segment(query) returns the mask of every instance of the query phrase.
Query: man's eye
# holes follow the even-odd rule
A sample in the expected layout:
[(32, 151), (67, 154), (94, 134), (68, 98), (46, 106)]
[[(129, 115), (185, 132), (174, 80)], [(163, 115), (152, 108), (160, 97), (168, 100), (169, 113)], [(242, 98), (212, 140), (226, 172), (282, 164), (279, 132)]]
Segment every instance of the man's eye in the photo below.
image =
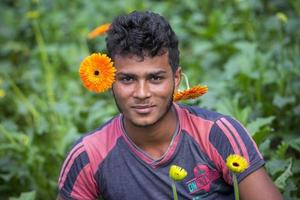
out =
[(159, 81), (163, 79), (163, 77), (159, 76), (152, 76), (150, 79), (150, 80), (155, 81)]
[(121, 81), (127, 83), (133, 81), (133, 78), (131, 77), (123, 77), (122, 76)]

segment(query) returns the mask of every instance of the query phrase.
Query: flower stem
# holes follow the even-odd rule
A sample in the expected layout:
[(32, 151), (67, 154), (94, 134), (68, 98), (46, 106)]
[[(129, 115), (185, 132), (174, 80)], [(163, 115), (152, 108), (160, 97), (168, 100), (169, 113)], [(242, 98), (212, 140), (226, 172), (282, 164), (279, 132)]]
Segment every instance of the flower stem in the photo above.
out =
[(187, 89), (190, 89), (188, 78), (186, 74), (184, 73), (181, 74), (183, 75), (186, 85)]
[(53, 73), (50, 66), (49, 59), (46, 49), (46, 45), (40, 29), (39, 24), (37, 20), (33, 21), (33, 28), (40, 55), (42, 63), (44, 67), (45, 73), (46, 85), (48, 97), (51, 104), (54, 104), (55, 100), (54, 100), (53, 81)]
[(239, 200), (239, 194), (238, 187), (237, 178), (235, 173), (233, 173), (233, 180), (234, 190), (235, 200)]
[(172, 188), (174, 200), (178, 200), (177, 191), (176, 190), (176, 186), (174, 181), (172, 181)]

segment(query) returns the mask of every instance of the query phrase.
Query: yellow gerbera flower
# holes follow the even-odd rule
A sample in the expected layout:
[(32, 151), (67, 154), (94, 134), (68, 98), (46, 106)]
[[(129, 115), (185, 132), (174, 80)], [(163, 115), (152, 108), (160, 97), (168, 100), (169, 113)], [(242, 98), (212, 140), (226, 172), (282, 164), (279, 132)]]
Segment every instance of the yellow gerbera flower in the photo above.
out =
[(283, 13), (282, 12), (278, 12), (277, 14), (276, 12), (276, 18), (277, 16), (278, 20), (284, 23), (286, 23), (288, 21), (288, 17)]
[(4, 90), (2, 89), (0, 89), (0, 98), (3, 98), (6, 94)]
[(41, 14), (37, 11), (30, 11), (26, 13), (26, 17), (29, 19), (35, 19), (39, 17), (40, 15)]
[(91, 38), (89, 39), (95, 38), (95, 37), (103, 34), (107, 32), (108, 31), (111, 24), (109, 23), (105, 23), (107, 24), (104, 24), (98, 27), (93, 30), (88, 34), (88, 38)]
[(226, 160), (226, 164), (229, 169), (233, 172), (236, 173), (240, 173), (242, 172), (249, 167), (249, 165), (246, 159), (242, 156), (236, 154), (232, 154), (228, 156)]
[(197, 85), (189, 89), (183, 91), (179, 91), (174, 94), (173, 97), (173, 101), (178, 101), (182, 100), (193, 99), (203, 95), (204, 94), (208, 91), (208, 87), (206, 85), (204, 86)]
[(79, 72), (81, 80), (84, 86), (89, 90), (95, 92), (102, 92), (112, 87), (113, 82), (115, 81), (115, 74), (116, 70), (111, 59), (105, 54), (95, 53), (91, 55), (86, 57), (82, 62), (80, 66)]
[(170, 178), (175, 181), (180, 181), (184, 179), (187, 175), (187, 171), (184, 169), (176, 165), (172, 165), (170, 168), (169, 173)]

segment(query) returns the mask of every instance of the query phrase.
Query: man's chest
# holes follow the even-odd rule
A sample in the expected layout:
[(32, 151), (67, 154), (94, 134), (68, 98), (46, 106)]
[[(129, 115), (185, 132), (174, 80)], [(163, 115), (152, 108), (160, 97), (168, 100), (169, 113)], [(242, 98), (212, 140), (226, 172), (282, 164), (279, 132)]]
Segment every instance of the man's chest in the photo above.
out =
[(184, 168), (188, 173), (187, 177), (182, 181), (176, 183), (178, 195), (180, 199), (215, 199), (217, 193), (221, 191), (225, 195), (230, 191), (229, 186), (222, 181), (220, 173), (208, 162), (205, 155), (197, 149), (193, 149), (190, 144), (183, 141), (168, 162), (161, 165), (150, 164), (146, 163), (127, 148), (121, 145), (119, 148), (112, 151), (101, 167), (97, 178), (100, 192), (101, 192), (104, 198), (113, 200), (116, 199), (172, 199), (173, 197), (171, 185), (171, 181), (169, 177), (169, 168), (173, 163)]

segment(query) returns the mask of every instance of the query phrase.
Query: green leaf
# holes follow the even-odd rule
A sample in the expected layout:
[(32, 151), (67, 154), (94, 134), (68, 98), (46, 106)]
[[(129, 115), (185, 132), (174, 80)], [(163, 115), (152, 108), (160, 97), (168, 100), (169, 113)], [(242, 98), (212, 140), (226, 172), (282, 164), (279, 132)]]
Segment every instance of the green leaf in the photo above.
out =
[(34, 191), (30, 191), (32, 192), (25, 192), (21, 193), (21, 194), (18, 198), (14, 197), (10, 197), (9, 200), (35, 200), (36, 196), (36, 192)]
[(287, 142), (290, 146), (291, 147), (299, 152), (300, 152), (300, 139), (298, 136), (298, 138), (287, 141)]
[(297, 190), (298, 188), (297, 183), (294, 182), (290, 179), (288, 179), (287, 182), (286, 187), (285, 187), (283, 192), (283, 196), (285, 200), (300, 200), (299, 198), (295, 198), (295, 195), (292, 194), (296, 192), (294, 191), (299, 191)]
[(279, 108), (282, 108), (288, 104), (295, 103), (296, 100), (295, 96), (289, 96), (285, 97), (281, 96), (278, 94), (276, 94), (274, 99), (273, 100), (273, 104)]
[(217, 110), (217, 111), (222, 113), (228, 115), (232, 116), (238, 120), (243, 124), (246, 124), (248, 120), (251, 110), (249, 106), (245, 106), (243, 107), (239, 105), (240, 96), (241, 96), (240, 94), (236, 94), (233, 98), (225, 98), (220, 101), (216, 104)]
[(277, 187), (283, 190), (286, 187), (287, 181), (288, 178), (293, 175), (292, 170), (291, 172), (292, 165), (292, 161), (290, 158), (290, 163), (287, 168), (275, 181), (276, 182), (274, 182)]
[(256, 73), (253, 69), (254, 66), (255, 56), (257, 44), (253, 43), (245, 42), (239, 42), (235, 44), (235, 46), (239, 52), (228, 60), (228, 61), (224, 66), (226, 70), (224, 76), (229, 80), (231, 80), (237, 74), (241, 73), (246, 75), (250, 77), (253, 76), (253, 73)]
[(288, 164), (285, 160), (273, 159), (269, 161), (266, 164), (267, 171), (273, 176), (277, 175), (277, 174), (281, 173), (286, 169)]
[(280, 145), (278, 145), (276, 152), (277, 156), (280, 158), (285, 158), (287, 149), (288, 149), (289, 145), (288, 143), (287, 145), (287, 143), (283, 141)]
[(269, 152), (270, 154), (269, 148), (270, 150), (270, 146), (271, 140), (269, 139), (267, 139), (262, 142), (258, 144), (259, 148), (259, 149), (264, 156), (268, 155)]
[(268, 125), (272, 124), (271, 123), (275, 118), (275, 116), (271, 116), (269, 117), (261, 118), (257, 118), (253, 121), (249, 123), (246, 127), (247, 127), (247, 129), (254, 138), (255, 136), (255, 135), (261, 128), (262, 127)]

